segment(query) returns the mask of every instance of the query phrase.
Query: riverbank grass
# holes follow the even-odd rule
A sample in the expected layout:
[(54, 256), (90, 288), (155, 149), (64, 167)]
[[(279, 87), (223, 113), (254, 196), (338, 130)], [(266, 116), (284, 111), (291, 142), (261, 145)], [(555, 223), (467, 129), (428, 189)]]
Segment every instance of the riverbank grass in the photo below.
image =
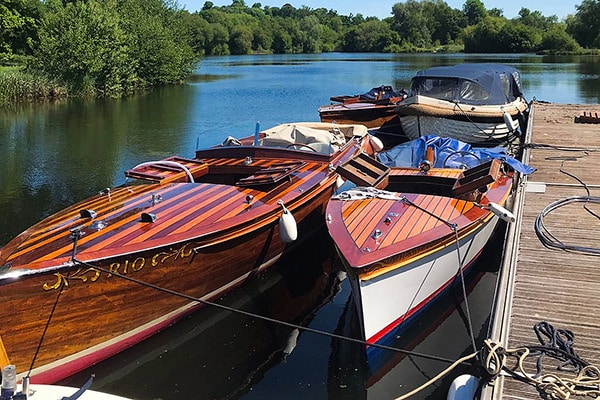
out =
[(28, 102), (44, 100), (54, 100), (67, 97), (67, 92), (66, 88), (57, 84), (51, 80), (45, 77), (25, 71), (24, 67), (20, 66), (0, 66), (0, 107), (7, 107), (22, 102)]

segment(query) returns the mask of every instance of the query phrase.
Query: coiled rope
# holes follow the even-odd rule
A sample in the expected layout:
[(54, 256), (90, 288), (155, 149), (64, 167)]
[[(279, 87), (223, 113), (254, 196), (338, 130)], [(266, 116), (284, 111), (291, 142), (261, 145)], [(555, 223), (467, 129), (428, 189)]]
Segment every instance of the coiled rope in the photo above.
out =
[[(574, 336), (572, 332), (567, 330), (556, 329), (546, 322), (540, 322), (533, 327), (541, 346), (525, 346), (513, 349), (505, 349), (499, 344), (487, 338), (483, 351), (483, 367), (490, 377), (494, 377), (504, 373), (526, 383), (533, 385), (550, 399), (565, 400), (573, 396), (583, 396), (600, 397), (600, 369), (580, 359), (573, 349)], [(562, 376), (556, 373), (550, 373), (542, 374), (541, 356), (549, 356), (561, 362), (557, 367), (557, 371), (576, 373), (574, 377)], [(535, 372), (528, 372), (525, 366), (528, 357), (537, 357)], [(514, 366), (507, 366), (508, 358), (514, 358)]]
[[(536, 218), (534, 225), (534, 229), (537, 236), (541, 243), (546, 247), (590, 255), (600, 255), (600, 248), (569, 244), (565, 243), (552, 234), (548, 228), (544, 225), (544, 218), (552, 212), (560, 208), (573, 203), (584, 203), (583, 208), (587, 212), (594, 217), (600, 220), (600, 216), (586, 205), (591, 204), (600, 204), (600, 197), (596, 196), (591, 196), (588, 186), (579, 178), (563, 169), (564, 162), (570, 159), (563, 159), (559, 171), (564, 174), (578, 181), (586, 191), (587, 196), (574, 196), (560, 199), (547, 205), (539, 214)], [(585, 154), (591, 150), (585, 150)]]

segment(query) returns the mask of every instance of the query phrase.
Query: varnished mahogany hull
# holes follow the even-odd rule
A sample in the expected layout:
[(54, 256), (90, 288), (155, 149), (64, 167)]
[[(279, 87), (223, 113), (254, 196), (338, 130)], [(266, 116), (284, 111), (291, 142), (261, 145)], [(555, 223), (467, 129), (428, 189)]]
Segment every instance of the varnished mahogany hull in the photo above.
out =
[(396, 105), (392, 104), (350, 103), (352, 104), (337, 104), (320, 107), (319, 110), (320, 120), (323, 122), (334, 122), (344, 124), (361, 124), (371, 128), (378, 128), (384, 126), (388, 126), (399, 125), (400, 122), (395, 111)]
[[(34, 365), (32, 383), (52, 383), (119, 352), (151, 335), (191, 312), (202, 304), (147, 286), (152, 285), (195, 298), (212, 299), (241, 284), (248, 276), (265, 268), (275, 262), (286, 248), (280, 239), (278, 225), (276, 221), (263, 227), (215, 245), (194, 241), (184, 242), (114, 258), (92, 264), (69, 267), (56, 272), (36, 273), (2, 285), (1, 290), (4, 307), (0, 311), (0, 320), (10, 322), (2, 324), (2, 339), (10, 361), (18, 366), (18, 372), (24, 372), (30, 365), (43, 332), (47, 329)], [(311, 201), (291, 210), (299, 223), (299, 235), (307, 234), (322, 222), (324, 205), (333, 192), (334, 186), (330, 185)], [(137, 283), (126, 280), (123, 276), (142, 282)]]
[[(359, 151), (370, 151), (369, 140), (352, 139), (331, 155), (281, 148), (254, 146), (219, 147), (196, 152), (196, 159), (168, 158), (168, 164), (140, 165), (127, 172), (129, 176), (146, 178), (153, 182), (140, 185), (125, 185), (89, 198), (51, 216), (23, 232), (0, 250), (0, 336), (0, 364), (15, 364), (20, 375), (28, 370), (36, 354), (31, 375), (33, 383), (53, 383), (137, 343), (191, 312), (202, 304), (194, 299), (212, 299), (241, 284), (250, 276), (274, 263), (288, 247), (280, 236), (279, 223), (283, 204), (293, 216), (298, 226), (298, 238), (304, 238), (323, 224), (325, 206), (337, 187), (338, 176), (334, 167)], [(173, 164), (184, 165), (189, 171), (184, 172)], [(73, 235), (73, 228), (82, 235)]]

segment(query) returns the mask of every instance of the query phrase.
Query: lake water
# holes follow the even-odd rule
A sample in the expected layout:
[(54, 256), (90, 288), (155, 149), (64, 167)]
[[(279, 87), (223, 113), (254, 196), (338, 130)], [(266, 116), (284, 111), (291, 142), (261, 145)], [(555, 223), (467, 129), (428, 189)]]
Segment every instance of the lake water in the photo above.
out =
[[(498, 55), (430, 54), (408, 55), (368, 54), (323, 54), (214, 57), (203, 59), (189, 83), (126, 99), (89, 102), (70, 101), (48, 105), (28, 105), (12, 111), (0, 111), (0, 246), (21, 231), (51, 213), (108, 187), (124, 183), (123, 171), (141, 162), (160, 159), (175, 154), (192, 157), (195, 149), (220, 143), (227, 136), (245, 136), (253, 133), (257, 122), (264, 128), (286, 122), (318, 120), (317, 107), (328, 103), (331, 95), (360, 93), (383, 84), (406, 89), (415, 71), (436, 65), (470, 62), (493, 62), (509, 64), (520, 69), (526, 98), (557, 103), (600, 103), (600, 57), (546, 57), (531, 55)], [(97, 378), (92, 388), (140, 399), (394, 399), (419, 385), (449, 365), (446, 361), (428, 358), (455, 359), (472, 351), (464, 303), (460, 302), (460, 288), (449, 293), (396, 344), (413, 354), (392, 353), (384, 369), (371, 372), (354, 344), (322, 334), (293, 330), (279, 325), (217, 309), (206, 308), (143, 343), (61, 383), (80, 386), (92, 372)], [(223, 304), (325, 332), (346, 335), (355, 334), (348, 285), (325, 231), (317, 234), (265, 274), (220, 300)], [(469, 279), (469, 308), (477, 346), (486, 338), (502, 238), (501, 231), (496, 242), (483, 256)], [(451, 381), (461, 370), (456, 371), (415, 398), (443, 399)], [(284, 358), (283, 349), (295, 341), (295, 349)]]

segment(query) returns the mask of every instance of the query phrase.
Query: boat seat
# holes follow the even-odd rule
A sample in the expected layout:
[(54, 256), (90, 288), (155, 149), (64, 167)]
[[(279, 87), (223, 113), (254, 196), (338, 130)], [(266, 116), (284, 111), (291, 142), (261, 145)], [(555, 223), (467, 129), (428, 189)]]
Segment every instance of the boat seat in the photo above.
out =
[(468, 195), (478, 190), (481, 192), (487, 191), (487, 186), (495, 181), (499, 175), (500, 171), (501, 161), (497, 159), (493, 159), (489, 161), (464, 171), (461, 176), (456, 181), (452, 189), (453, 196), (460, 197)]
[(342, 164), (337, 166), (336, 172), (346, 179), (354, 183), (359, 186), (371, 186), (377, 188), (385, 188), (388, 183), (390, 168), (364, 153), (361, 152)]
[(139, 179), (163, 184), (173, 182), (188, 182), (190, 179), (188, 172), (194, 177), (198, 177), (208, 172), (208, 164), (200, 160), (174, 156), (159, 161), (143, 163), (125, 172), (125, 176), (129, 178)]
[(273, 184), (280, 182), (286, 178), (291, 178), (292, 173), (302, 167), (306, 163), (302, 162), (288, 162), (290, 163), (275, 164), (270, 167), (257, 170), (253, 175), (240, 179), (236, 183), (237, 186), (246, 187), (250, 187)]

